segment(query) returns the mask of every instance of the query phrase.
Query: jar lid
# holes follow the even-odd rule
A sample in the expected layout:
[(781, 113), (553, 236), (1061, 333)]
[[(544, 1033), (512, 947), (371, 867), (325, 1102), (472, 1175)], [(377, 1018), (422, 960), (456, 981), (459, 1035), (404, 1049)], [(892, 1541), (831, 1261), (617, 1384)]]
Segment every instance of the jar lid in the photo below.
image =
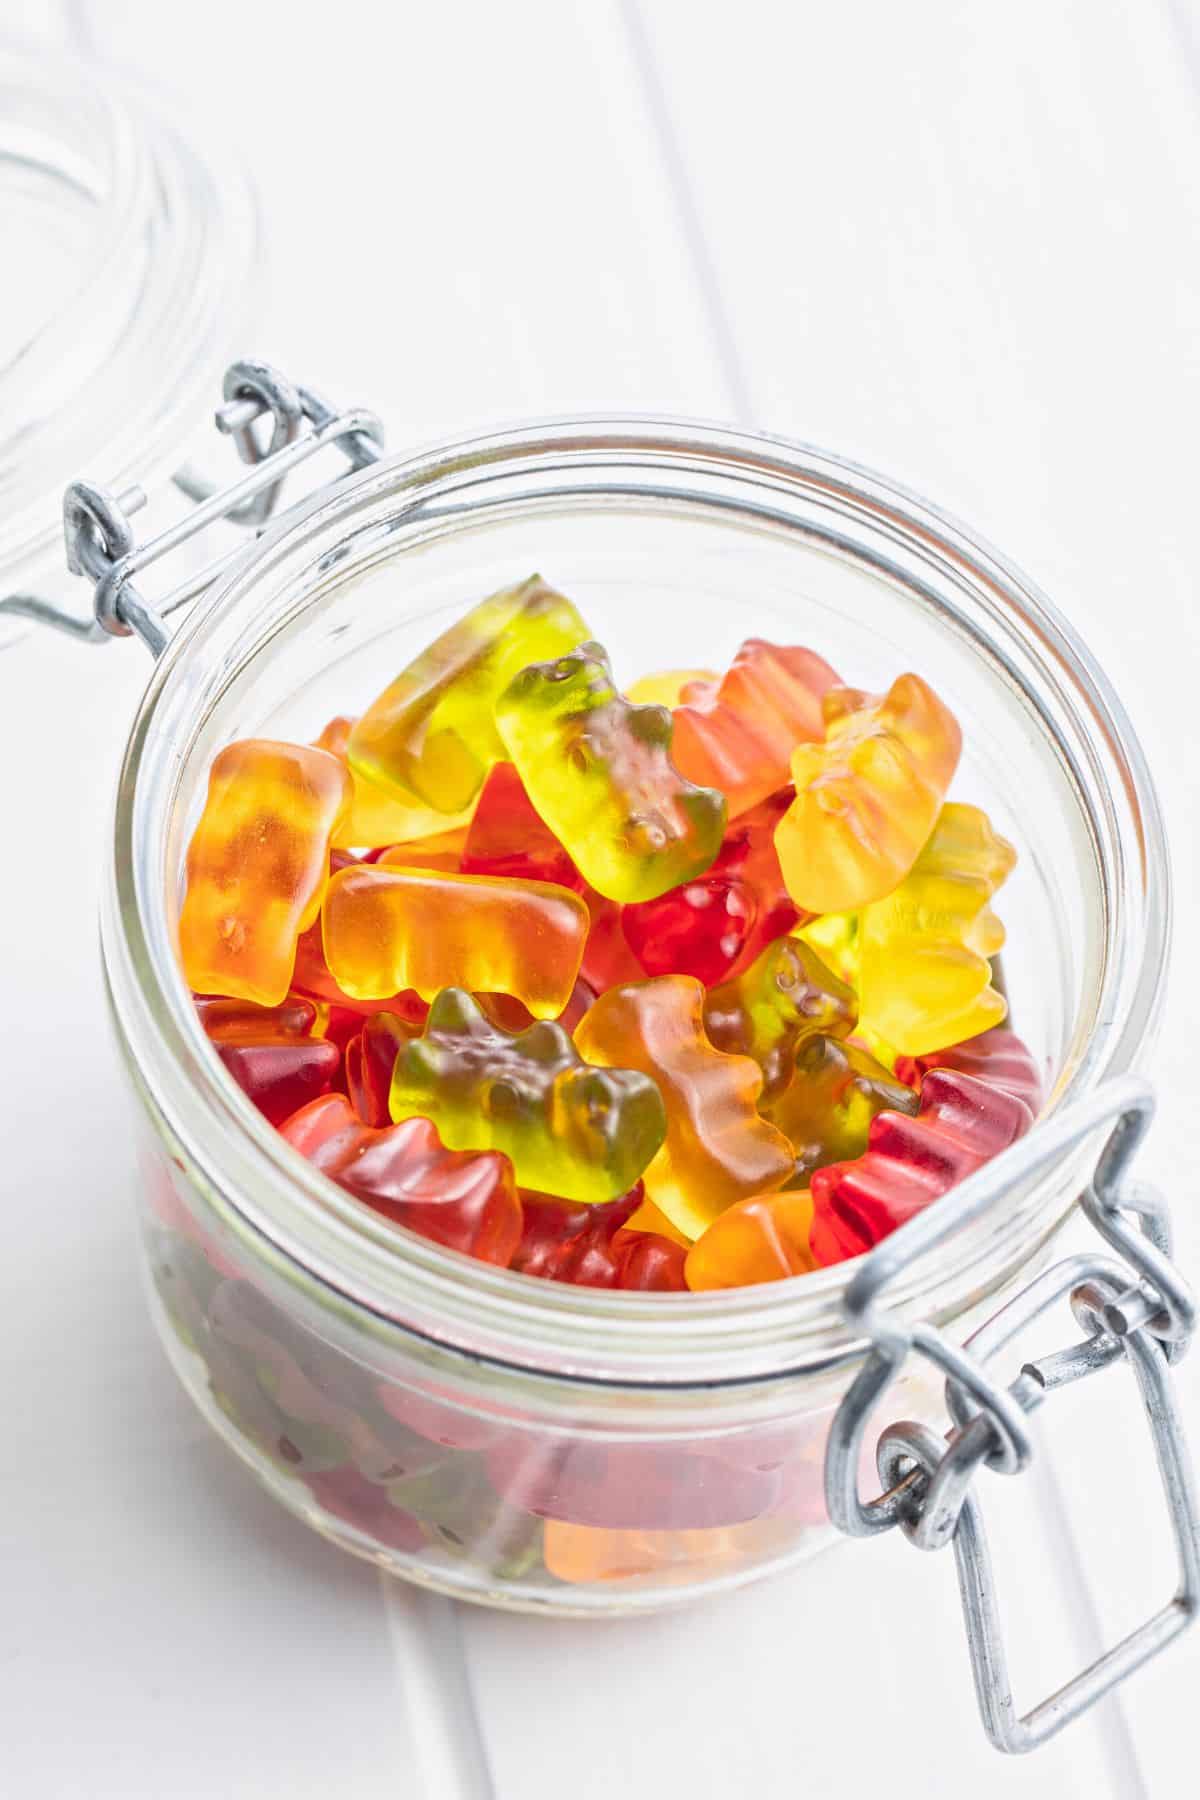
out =
[(257, 213), (246, 176), (215, 140), (199, 148), (161, 104), (124, 79), (80, 61), (0, 51), (0, 216), (4, 217), (6, 280), (0, 287), (0, 595), (46, 584), (63, 566), (61, 502), (69, 482), (85, 475), (119, 494), (135, 486), (149, 490), (177, 471), (210, 406), (223, 368), (243, 344), (258, 255)]

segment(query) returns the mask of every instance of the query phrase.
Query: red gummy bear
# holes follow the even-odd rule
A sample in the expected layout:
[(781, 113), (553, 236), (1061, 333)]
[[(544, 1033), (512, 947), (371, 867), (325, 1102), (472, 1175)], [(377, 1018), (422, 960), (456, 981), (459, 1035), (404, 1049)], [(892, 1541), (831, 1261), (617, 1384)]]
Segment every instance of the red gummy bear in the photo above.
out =
[(469, 826), (461, 864), (462, 873), (511, 877), (553, 883), (582, 893), (586, 885), (565, 848), (536, 812), (513, 763), (502, 762), (491, 767)]
[(722, 982), (738, 959), (757, 916), (757, 900), (746, 883), (733, 875), (710, 873), (653, 900), (624, 906), (621, 927), (645, 974), (654, 976), (673, 973), (691, 975), (709, 987)]
[(1004, 1027), (995, 1027), (965, 1042), (914, 1058), (899, 1057), (895, 1071), (902, 1082), (919, 1089), (924, 1075), (934, 1068), (952, 1069), (988, 1082), (1025, 1102), (1036, 1116), (1042, 1104), (1042, 1081), (1036, 1062), (1024, 1042), (1012, 1031)]
[(640, 1182), (629, 1193), (610, 1203), (579, 1205), (550, 1196), (527, 1194), (522, 1238), (511, 1265), (515, 1270), (544, 1279), (594, 1287), (668, 1291), (684, 1290), (683, 1265), (686, 1253), (684, 1247), (654, 1233), (631, 1232), (623, 1228), (645, 1198)]
[(788, 787), (762, 800), (732, 825), (710, 870), (695, 880), (653, 900), (623, 906), (619, 924), (645, 975), (687, 974), (712, 987), (741, 971), (771, 942), (793, 928), (800, 916), (786, 889), (773, 841), (775, 828), (794, 796)]
[(395, 1063), (400, 1052), (421, 1031), (421, 1027), (392, 1012), (376, 1012), (364, 1020), (358, 1016), (359, 1031), (346, 1045), (345, 1056), (347, 1093), (361, 1121), (372, 1128), (390, 1125), (389, 1094)]
[(1000, 1086), (951, 1069), (937, 1068), (924, 1075), (917, 1117), (882, 1111), (870, 1124), (867, 1151), (859, 1158), (814, 1171), (811, 1182), (814, 1210), (809, 1246), (818, 1265), (828, 1265), (862, 1254), (1025, 1133), (1032, 1126), (1033, 1113), (1024, 1100)]
[(521, 1239), (522, 1209), (508, 1158), (497, 1152), (458, 1152), (445, 1149), (431, 1121), (415, 1117), (379, 1130), (363, 1124), (343, 1095), (329, 1095), (303, 1108), (280, 1127), (283, 1137), (324, 1173), (382, 1215), (438, 1243), (501, 1266), (508, 1266)]
[(271, 1123), (278, 1126), (298, 1109), (328, 1093), (341, 1071), (342, 1057), (339, 1046), (324, 1039), (281, 1037), (259, 1041), (239, 1040), (217, 1041), (214, 1046), (232, 1077)]
[(395, 1551), (419, 1551), (428, 1541), (419, 1521), (410, 1514), (390, 1504), (385, 1487), (371, 1483), (351, 1464), (339, 1468), (306, 1476), (306, 1484), (321, 1507), (369, 1538)]
[(766, 1515), (780, 1502), (782, 1478), (777, 1470), (730, 1466), (715, 1453), (668, 1444), (608, 1443), (547, 1433), (508, 1434), (487, 1455), (488, 1474), (497, 1493), (510, 1503), (539, 1516), (592, 1526), (637, 1530), (704, 1529), (748, 1521)]

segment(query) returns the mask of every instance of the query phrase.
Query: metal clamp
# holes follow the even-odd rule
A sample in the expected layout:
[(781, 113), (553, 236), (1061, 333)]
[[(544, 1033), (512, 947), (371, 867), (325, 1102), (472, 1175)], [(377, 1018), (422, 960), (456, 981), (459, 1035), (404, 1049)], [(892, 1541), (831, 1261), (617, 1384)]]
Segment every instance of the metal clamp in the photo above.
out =
[[(1191, 1623), (1200, 1604), (1200, 1504), (1171, 1383), (1170, 1364), (1185, 1352), (1196, 1323), (1195, 1300), (1172, 1261), (1167, 1205), (1154, 1191), (1126, 1179), (1126, 1169), (1153, 1116), (1152, 1090), (1134, 1078), (1123, 1077), (1000, 1154), (931, 1209), (909, 1221), (869, 1255), (847, 1290), (843, 1305), (850, 1324), (865, 1332), (874, 1345), (834, 1419), (826, 1455), (826, 1497), (831, 1519), (845, 1533), (866, 1537), (898, 1525), (918, 1547), (933, 1551), (953, 1542), (976, 1690), (987, 1736), (1002, 1752), (1025, 1752), (1042, 1743), (1160, 1650)], [(1123, 1360), (1133, 1366), (1167, 1500), (1179, 1567), (1179, 1586), (1170, 1603), (1024, 1718), (1016, 1714), (996, 1603), (992, 1568), (974, 1478), (981, 1465), (1009, 1475), (1026, 1467), (1034, 1450), (1028, 1419), (1050, 1393)], [(882, 1293), (913, 1262), (993, 1207), (1005, 1194), (1108, 1126), (1082, 1210), (1122, 1260), (1095, 1254), (1072, 1256), (1046, 1270), (958, 1348), (933, 1326), (907, 1324), (879, 1304)], [(946, 1377), (946, 1403), (955, 1427), (944, 1437), (909, 1421), (893, 1424), (879, 1437), (876, 1461), (884, 1492), (865, 1503), (858, 1493), (858, 1472), (868, 1420), (913, 1350), (934, 1363)], [(991, 1375), (987, 1365), (1018, 1333), (1067, 1296), (1085, 1338), (1026, 1364), (1006, 1388)]]
[[(225, 373), (224, 403), (213, 419), (218, 430), (231, 437), (250, 472), (225, 488), (213, 489), (185, 468), (176, 474), (176, 484), (196, 503), (189, 515), (138, 546), (129, 518), (146, 504), (146, 495), (137, 487), (120, 495), (79, 480), (64, 495), (63, 514), (67, 567), (72, 571), (93, 583), (93, 617), (85, 620), (34, 595), (14, 595), (0, 600), (0, 613), (31, 618), (88, 644), (105, 644), (113, 637), (137, 635), (156, 658), (171, 638), (165, 618), (205, 591), (241, 551), (230, 549), (151, 605), (133, 584), (133, 577), (220, 519), (260, 530), (275, 508), (285, 477), (328, 445), (335, 445), (352, 469), (362, 469), (382, 454), (383, 430), (377, 416), (361, 408), (337, 412), (308, 389), (295, 386), (266, 363), (237, 362)], [(270, 439), (264, 447), (254, 435), (257, 422), (270, 419)]]

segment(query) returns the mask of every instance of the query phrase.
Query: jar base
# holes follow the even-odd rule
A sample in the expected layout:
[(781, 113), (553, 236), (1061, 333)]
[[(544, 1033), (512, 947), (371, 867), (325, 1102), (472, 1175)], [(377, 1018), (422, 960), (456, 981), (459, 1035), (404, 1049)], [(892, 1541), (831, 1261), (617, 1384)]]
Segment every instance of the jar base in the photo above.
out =
[[(211, 1430), (279, 1504), (326, 1540), (391, 1577), (459, 1602), (487, 1608), (541, 1617), (602, 1620), (684, 1610), (688, 1605), (788, 1571), (844, 1540), (828, 1525), (802, 1527), (785, 1554), (688, 1581), (681, 1569), (672, 1580), (633, 1588), (616, 1579), (576, 1587), (569, 1583), (546, 1587), (516, 1580), (490, 1581), (476, 1565), (456, 1564), (449, 1554), (427, 1543), (419, 1556), (386, 1548), (347, 1521), (337, 1519), (314, 1502), (301, 1480), (284, 1473), (233, 1428), (212, 1394), (203, 1357), (183, 1341), (148, 1270), (145, 1281), (148, 1307), (161, 1345), (180, 1384)], [(429, 1560), (440, 1553), (446, 1556), (445, 1565)]]

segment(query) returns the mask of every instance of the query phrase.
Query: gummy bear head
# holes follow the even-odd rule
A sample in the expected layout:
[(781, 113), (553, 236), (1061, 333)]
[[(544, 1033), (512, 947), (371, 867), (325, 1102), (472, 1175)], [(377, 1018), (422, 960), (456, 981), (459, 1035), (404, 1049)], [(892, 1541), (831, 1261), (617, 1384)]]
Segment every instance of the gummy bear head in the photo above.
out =
[(664, 1142), (667, 1124), (664, 1102), (653, 1079), (636, 1071), (586, 1065), (563, 1071), (555, 1080), (549, 1102), (553, 1130), (567, 1149), (589, 1163), (599, 1163), (619, 1175), (622, 1189), (631, 1187)]

